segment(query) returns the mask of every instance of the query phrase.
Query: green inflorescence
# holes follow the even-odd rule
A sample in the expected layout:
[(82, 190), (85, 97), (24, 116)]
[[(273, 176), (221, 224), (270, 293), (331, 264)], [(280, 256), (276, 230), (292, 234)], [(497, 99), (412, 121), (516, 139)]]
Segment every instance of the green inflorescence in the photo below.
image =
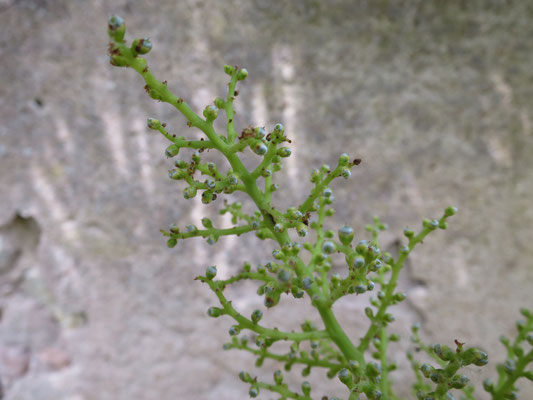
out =
[[(367, 228), (371, 238), (354, 242), (354, 229), (348, 225), (340, 226), (337, 231), (325, 230), (326, 219), (334, 214), (332, 181), (340, 177), (347, 179), (361, 160), (342, 153), (335, 167), (325, 165), (311, 172), (312, 190), (301, 204), (281, 211), (272, 206), (272, 197), (278, 186), (273, 182), (274, 175), (281, 170), (283, 160), (291, 155), (290, 142), (281, 123), (268, 130), (264, 127), (248, 127), (238, 135), (235, 128), (233, 103), (237, 94), (236, 85), (248, 78), (248, 70), (229, 65), (223, 67), (229, 78), (227, 98), (217, 98), (198, 115), (182, 98), (175, 95), (150, 72), (145, 58), (139, 57), (150, 52), (153, 43), (147, 38), (135, 39), (129, 47), (124, 40), (126, 29), (122, 18), (113, 15), (108, 22), (110, 64), (115, 66), (132, 68), (144, 78), (146, 92), (154, 99), (171, 104), (186, 117), (188, 126), (199, 128), (207, 137), (201, 140), (191, 140), (168, 133), (165, 123), (153, 118), (147, 119), (147, 127), (159, 132), (171, 142), (164, 154), (175, 161), (168, 173), (169, 179), (185, 181), (184, 197), (189, 200), (199, 195), (203, 203), (209, 204), (222, 195), (240, 192), (247, 194), (258, 210), (252, 214), (245, 213), (240, 202), (225, 202), (219, 214), (231, 214), (232, 228), (219, 228), (208, 218), (201, 219), (202, 229), (190, 224), (183, 229), (174, 224), (162, 232), (171, 248), (184, 239), (201, 236), (210, 244), (216, 243), (220, 237), (254, 232), (257, 238), (274, 242), (273, 260), (254, 267), (245, 262), (241, 271), (228, 279), (217, 279), (217, 266), (209, 266), (198, 280), (207, 284), (221, 304), (209, 308), (206, 313), (212, 317), (228, 316), (235, 322), (228, 331), (232, 341), (224, 345), (224, 349), (239, 349), (257, 356), (256, 366), (261, 366), (265, 359), (279, 361), (287, 372), (295, 365), (303, 366), (302, 375), (307, 377), (313, 368), (325, 369), (329, 378), (336, 378), (347, 388), (347, 399), (400, 399), (394, 392), (389, 373), (398, 367), (386, 357), (389, 343), (399, 341), (399, 335), (388, 333), (388, 326), (396, 319), (388, 310), (405, 299), (406, 294), (397, 290), (398, 279), (408, 255), (430, 232), (447, 227), (447, 220), (457, 212), (456, 207), (448, 207), (439, 219), (424, 220), (420, 230), (404, 229), (406, 241), (395, 255), (380, 250), (379, 234), (388, 227), (377, 218)], [(412, 353), (407, 354), (415, 373), (414, 393), (417, 399), (429, 400), (454, 399), (453, 392), (459, 392), (466, 399), (474, 399), (469, 378), (459, 370), (467, 365), (482, 366), (488, 362), (487, 354), (476, 348), (467, 348), (456, 340), (454, 349), (444, 345), (424, 346), (414, 326), (412, 341), (434, 360), (434, 365), (417, 361)], [(323, 328), (318, 328), (309, 321), (303, 321), (299, 331), (286, 332), (262, 325), (263, 310), (255, 309), (249, 317), (242, 315), (224, 295), (224, 287), (243, 280), (258, 281), (258, 295), (263, 296), (266, 309), (278, 305), (284, 295), (297, 299), (308, 298), (322, 320)], [(516, 380), (520, 378), (533, 379), (530, 365), (533, 360), (533, 315), (527, 310), (521, 310), (526, 319), (518, 324), (518, 335), (514, 342), (502, 337), (508, 353), (507, 360), (499, 366), (497, 383), (486, 380), (483, 387), (497, 400), (517, 398)], [(364, 312), (369, 320), (368, 330), (355, 344), (339, 324), (332, 307), (341, 297), (375, 292)], [(249, 397), (258, 397), (262, 391), (274, 392), (281, 399), (311, 399), (311, 384), (304, 380), (299, 390), (289, 389), (281, 371), (275, 371), (272, 383), (263, 382), (243, 370), (238, 377), (249, 386)], [(202, 153), (210, 149), (218, 151), (227, 161), (230, 167), (222, 168), (212, 162), (202, 162)], [(248, 149), (259, 157), (258, 165), (249, 171), (238, 155)], [(344, 276), (330, 271), (335, 255), (344, 255), (347, 270)], [(227, 131), (219, 135), (212, 124), (224, 111)], [(289, 342), (288, 352), (275, 352), (271, 346), (278, 342)], [(190, 160), (178, 158), (181, 149), (193, 149)], [(307, 239), (309, 230), (314, 231), (313, 239)]]

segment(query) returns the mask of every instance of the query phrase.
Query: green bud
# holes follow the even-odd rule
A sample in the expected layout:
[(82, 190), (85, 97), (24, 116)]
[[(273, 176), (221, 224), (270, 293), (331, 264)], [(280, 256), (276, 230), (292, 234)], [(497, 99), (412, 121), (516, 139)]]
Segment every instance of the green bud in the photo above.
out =
[(404, 245), (400, 247), (399, 252), (401, 254), (409, 254), (410, 250), (408, 246), (406, 245)]
[(305, 292), (299, 288), (293, 286), (291, 289), (291, 294), (296, 298), (302, 298), (305, 294)]
[(132, 52), (133, 52), (137, 54), (146, 54), (150, 52), (152, 48), (152, 44), (150, 40), (147, 38), (138, 39), (140, 38), (133, 40), (131, 47)]
[(434, 369), (433, 367), (426, 363), (425, 363), (420, 366), (420, 370), (424, 376), (424, 377), (429, 378), (430, 374)]
[(179, 227), (175, 224), (171, 224), (170, 227), (170, 232), (177, 234), (178, 234), (180, 230), (179, 231)]
[(331, 254), (336, 251), (336, 246), (334, 242), (330, 241), (325, 241), (322, 246), (322, 251), (327, 254)]
[(503, 365), (503, 370), (510, 375), (512, 375), (516, 369), (516, 365), (514, 361), (514, 360), (509, 359), (505, 361)]
[(494, 384), (491, 379), (488, 378), (483, 381), (483, 386), (486, 392), (492, 393), (494, 390)]
[(203, 114), (207, 121), (212, 121), (216, 119), (218, 115), (218, 109), (216, 106), (210, 105), (204, 109)]
[(281, 371), (280, 370), (276, 370), (273, 375), (274, 375), (274, 380), (277, 385), (281, 385), (283, 382), (283, 375)]
[(370, 307), (366, 307), (364, 311), (365, 311), (366, 316), (371, 319), (374, 317), (373, 312), (373, 311)]
[(445, 216), (449, 217), (454, 215), (456, 214), (458, 210), (457, 207), (453, 206), (451, 206), (445, 209)]
[(173, 179), (174, 180), (179, 180), (184, 178), (186, 174), (186, 172), (182, 170), (174, 169), (170, 170), (169, 170), (168, 174), (169, 178)]
[(280, 282), (287, 282), (289, 281), (291, 277), (291, 273), (285, 269), (282, 269), (278, 272), (277, 277)]
[(207, 279), (211, 280), (216, 277), (217, 271), (216, 266), (211, 266), (206, 269), (206, 275)]
[(124, 58), (117, 55), (111, 55), (109, 59), (110, 64), (116, 67), (127, 67), (128, 65), (127, 61)]
[(330, 172), (331, 170), (330, 166), (328, 164), (324, 164), (320, 167), (320, 171), (324, 174), (326, 174)]
[(250, 397), (254, 398), (258, 396), (259, 394), (259, 388), (255, 386), (252, 386), (249, 391), (249, 393)]
[(280, 299), (280, 293), (278, 292), (273, 292), (265, 296), (265, 297), (264, 303), (267, 308), (275, 307), (273, 306), (277, 305)]
[(351, 171), (347, 168), (343, 168), (341, 171), (341, 176), (345, 179), (349, 179), (347, 178), (351, 177)]
[(212, 222), (209, 218), (204, 217), (201, 221), (202, 225), (206, 228), (209, 229), (213, 227)]
[(239, 70), (237, 74), (237, 80), (241, 81), (246, 79), (248, 75), (248, 71), (244, 68), (243, 68)]
[(384, 316), (384, 320), (389, 323), (393, 322), (395, 321), (395, 317), (391, 314), (390, 313), (386, 313)]
[(338, 376), (340, 381), (346, 385), (351, 385), (353, 382), (353, 377), (351, 373), (347, 368), (344, 368), (340, 370), (337, 375)]
[(361, 240), (357, 245), (355, 250), (356, 250), (357, 253), (364, 255), (368, 250), (368, 242), (365, 240)]
[(364, 258), (360, 256), (356, 256), (354, 259), (353, 263), (353, 267), (357, 269), (364, 267), (365, 263), (365, 259)]
[(313, 280), (309, 277), (304, 277), (302, 281), (302, 284), (303, 288), (307, 290), (311, 288), (313, 283)]
[(344, 226), (339, 229), (338, 234), (339, 239), (343, 245), (347, 246), (350, 245), (353, 240), (354, 236), (354, 232), (352, 227), (344, 225)]
[(274, 132), (278, 134), (283, 134), (285, 129), (283, 125), (281, 123), (277, 123), (274, 128)]
[(148, 118), (147, 121), (147, 127), (154, 130), (159, 130), (157, 129), (161, 128), (161, 122), (157, 119), (152, 118)]
[(124, 39), (126, 29), (124, 20), (120, 16), (112, 15), (108, 20), (108, 33), (111, 39), (117, 42), (122, 42)]
[(369, 362), (366, 367), (365, 371), (367, 376), (371, 378), (374, 378), (380, 375), (381, 373), (381, 368), (377, 363), (373, 362)]
[(367, 287), (363, 285), (355, 285), (357, 286), (353, 286), (354, 292), (357, 294), (362, 294), (366, 292), (367, 291)]
[(478, 366), (483, 366), (487, 364), (488, 360), (488, 355), (484, 352), (476, 348), (469, 348), (469, 349), (458, 354), (459, 358), (463, 361), (464, 365), (474, 364)]
[(239, 374), (239, 376), (240, 380), (246, 383), (248, 383), (252, 382), (252, 379), (248, 372), (242, 371)]
[(185, 199), (191, 199), (195, 197), (197, 193), (197, 189), (195, 187), (191, 186), (184, 189), (183, 194)]
[(455, 353), (449, 346), (445, 345), (440, 345), (438, 344), (432, 347), (434, 352), (441, 360), (446, 361), (450, 361), (454, 359), (455, 357)]
[(311, 386), (309, 382), (308, 381), (304, 381), (301, 386), (302, 391), (304, 395), (305, 396), (309, 396), (311, 391)]
[(210, 307), (207, 312), (208, 316), (215, 318), (217, 318), (223, 315), (223, 311), (221, 308), (215, 307)]
[(276, 223), (273, 228), (276, 233), (280, 233), (284, 232), (284, 225), (280, 223)]
[(307, 228), (305, 224), (302, 223), (298, 225), (296, 229), (298, 234), (300, 237), (304, 237), (307, 236), (308, 233)]
[(224, 68), (224, 72), (229, 75), (232, 75), (234, 71), (234, 67), (230, 65), (225, 65)]
[(179, 152), (180, 148), (177, 144), (173, 144), (169, 146), (168, 146), (166, 150), (165, 151), (165, 155), (168, 157), (166, 158), (171, 158), (177, 156)]
[(256, 127), (255, 129), (254, 127), (254, 132), (255, 138), (260, 140), (264, 138), (266, 136), (266, 132), (264, 127)]
[(256, 142), (250, 145), (253, 152), (259, 155), (263, 155), (267, 152), (268, 148), (267, 147), (264, 143), (260, 141), (256, 141)]
[(321, 172), (317, 169), (313, 169), (311, 173), (311, 177), (310, 181), (313, 183), (315, 183), (319, 182), (322, 176)]
[(237, 325), (232, 325), (229, 330), (228, 332), (230, 336), (235, 336), (239, 334), (240, 332), (240, 327)]
[(400, 338), (401, 337), (397, 334), (394, 334), (394, 333), (389, 336), (389, 341), (394, 342), (399, 342)]
[(344, 153), (343, 152), (339, 158), (338, 164), (341, 166), (347, 166), (350, 162), (350, 158), (348, 154)]
[(409, 238), (413, 237), (414, 235), (414, 231), (408, 228), (405, 228), (403, 232), (406, 237)]
[(433, 230), (437, 228), (439, 224), (439, 223), (436, 219), (430, 220), (426, 218), (426, 219), (423, 220), (423, 227)]
[(527, 335), (526, 339), (529, 344), (533, 346), (533, 334), (531, 333)]
[(451, 382), (450, 382), (452, 387), (456, 389), (461, 389), (465, 387), (468, 383), (469, 379), (466, 375), (462, 374), (460, 375), (456, 375), (452, 377)]
[(407, 296), (405, 292), (399, 292), (394, 295), (394, 299), (396, 302), (400, 302), (404, 300)]
[(196, 151), (192, 154), (191, 158), (193, 162), (197, 164), (200, 163), (201, 159), (201, 155), (200, 155), (199, 151)]
[(225, 102), (222, 98), (218, 97), (217, 97), (214, 102), (215, 106), (219, 109), (223, 109), (225, 106)]
[(207, 190), (202, 193), (202, 198), (201, 200), (203, 204), (208, 204), (212, 202), (212, 201), (216, 199), (216, 196), (213, 191), (209, 190)]
[(375, 259), (368, 265), (369, 271), (375, 272), (379, 270), (381, 268), (382, 264), (382, 263), (379, 259)]
[(281, 157), (284, 158), (288, 157), (290, 156), (292, 152), (290, 148), (286, 147), (281, 147), (283, 148), (278, 149), (276, 154)]
[(177, 239), (173, 238), (171, 238), (167, 240), (167, 245), (170, 249), (171, 248), (175, 247), (177, 243)]
[(251, 319), (254, 324), (256, 324), (260, 321), (263, 316), (263, 312), (261, 310), (257, 309), (252, 312)]

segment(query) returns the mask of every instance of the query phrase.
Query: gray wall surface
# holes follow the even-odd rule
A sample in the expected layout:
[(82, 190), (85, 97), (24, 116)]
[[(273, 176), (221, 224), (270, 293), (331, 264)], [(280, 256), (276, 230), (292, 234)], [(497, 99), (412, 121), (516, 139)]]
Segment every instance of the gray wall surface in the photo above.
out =
[[(245, 399), (249, 388), (236, 377), (241, 368), (269, 379), (277, 364), (266, 362), (263, 370), (255, 369), (251, 355), (221, 351), (231, 321), (227, 318), (209, 319), (204, 312), (217, 301), (205, 286), (192, 279), (210, 265), (217, 265), (222, 276), (229, 276), (247, 260), (255, 264), (267, 260), (273, 248), (254, 238), (222, 239), (213, 247), (196, 238), (169, 250), (158, 230), (176, 222), (183, 226), (209, 215), (216, 216), (220, 201), (208, 206), (182, 198), (183, 184), (167, 180), (166, 172), (172, 163), (164, 157), (165, 140), (144, 127), (147, 116), (166, 121), (171, 132), (199, 138), (170, 106), (156, 103), (144, 93), (142, 79), (132, 70), (110, 67), (107, 55), (106, 17), (116, 12), (127, 20), (127, 39), (150, 37), (155, 46), (147, 58), (152, 71), (198, 112), (225, 92), (224, 63), (245, 66), (250, 73), (237, 98), (237, 126), (284, 124), (293, 143), (293, 155), (285, 165), (277, 207), (300, 203), (311, 186), (308, 180), (310, 170), (324, 163), (334, 164), (342, 151), (364, 159), (350, 180), (334, 183), (337, 212), (330, 227), (336, 230), (344, 221), (354, 225), (358, 239), (365, 237), (364, 225), (376, 214), (391, 227), (382, 237), (384, 247), (394, 252), (405, 226), (418, 227), (423, 217), (439, 217), (445, 207), (454, 203), (460, 210), (446, 231), (435, 232), (411, 256), (400, 284), (409, 299), (397, 309), (393, 330), (402, 334), (402, 342), (391, 349), (401, 368), (394, 375), (401, 393), (410, 395), (408, 384), (413, 378), (405, 360), (410, 324), (420, 321), (425, 340), (452, 345), (454, 338), (489, 351), (490, 365), (466, 371), (476, 384), (495, 373), (494, 365), (504, 357), (499, 334), (514, 335), (519, 307), (533, 306), (533, 1), (303, 1), (272, 1), (0, 0), (0, 374), (6, 400)], [(335, 311), (354, 341), (365, 331), (364, 298), (348, 297), (336, 304)], [(265, 317), (271, 324), (289, 329), (298, 327), (305, 312), (318, 322), (307, 301), (285, 300)], [(236, 306), (246, 315), (262, 303), (251, 282), (229, 289)], [(318, 381), (312, 393), (345, 396), (340, 384), (316, 370), (309, 379)], [(522, 399), (533, 398), (532, 384), (522, 382)], [(302, 382), (297, 367), (290, 384)], [(260, 399), (274, 398), (262, 392)]]

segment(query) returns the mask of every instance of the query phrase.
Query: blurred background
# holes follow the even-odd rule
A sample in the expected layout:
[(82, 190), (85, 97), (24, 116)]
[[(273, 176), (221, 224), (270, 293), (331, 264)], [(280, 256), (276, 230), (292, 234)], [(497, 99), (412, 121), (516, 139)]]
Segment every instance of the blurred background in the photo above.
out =
[[(146, 117), (160, 118), (174, 134), (199, 137), (169, 105), (156, 103), (145, 94), (141, 78), (132, 70), (111, 67), (108, 61), (106, 24), (109, 14), (121, 14), (127, 25), (126, 38), (149, 37), (155, 46), (147, 58), (152, 72), (198, 112), (227, 90), (223, 64), (244, 66), (250, 71), (237, 99), (237, 126), (284, 124), (294, 152), (279, 176), (278, 208), (301, 203), (310, 187), (310, 170), (324, 163), (334, 164), (342, 151), (363, 159), (350, 180), (334, 183), (337, 213), (331, 220), (331, 230), (346, 222), (354, 227), (357, 239), (367, 237), (364, 227), (377, 214), (391, 228), (381, 236), (383, 248), (395, 252), (405, 226), (418, 228), (423, 217), (438, 218), (449, 204), (460, 208), (447, 230), (434, 232), (410, 257), (400, 283), (409, 300), (397, 308), (393, 330), (402, 335), (402, 342), (390, 348), (401, 369), (394, 374), (400, 392), (409, 396), (413, 376), (406, 362), (410, 325), (420, 321), (424, 340), (452, 345), (454, 338), (489, 351), (490, 365), (466, 371), (476, 385), (488, 376), (495, 378), (495, 365), (505, 357), (499, 335), (514, 335), (520, 307), (533, 307), (533, 2), (504, 0), (396, 1), (299, 0), (273, 1), (0, 0), (0, 317), (0, 373), (5, 400), (247, 399), (248, 387), (236, 378), (241, 368), (268, 379), (279, 364), (266, 362), (262, 370), (256, 369), (251, 355), (222, 351), (231, 322), (228, 318), (210, 319), (205, 310), (217, 302), (206, 286), (192, 279), (210, 265), (217, 265), (221, 276), (230, 276), (247, 260), (254, 264), (267, 261), (273, 248), (253, 237), (221, 239), (214, 247), (196, 238), (168, 250), (158, 230), (176, 222), (182, 227), (209, 215), (220, 226), (228, 221), (216, 215), (222, 200), (207, 206), (182, 199), (183, 184), (166, 178), (171, 162), (164, 157), (165, 139), (146, 129)], [(319, 324), (306, 299), (298, 302), (285, 298), (278, 307), (265, 313), (267, 323), (296, 330), (306, 314)], [(351, 296), (334, 306), (343, 325), (355, 341), (366, 331), (365, 298)], [(263, 304), (252, 282), (228, 290), (237, 308), (246, 315)], [(336, 380), (327, 381), (322, 370), (312, 372), (313, 394), (346, 396)], [(522, 399), (533, 398), (532, 384), (522, 384)], [(296, 367), (288, 381), (298, 387), (302, 380)], [(475, 398), (486, 399), (481, 389)]]

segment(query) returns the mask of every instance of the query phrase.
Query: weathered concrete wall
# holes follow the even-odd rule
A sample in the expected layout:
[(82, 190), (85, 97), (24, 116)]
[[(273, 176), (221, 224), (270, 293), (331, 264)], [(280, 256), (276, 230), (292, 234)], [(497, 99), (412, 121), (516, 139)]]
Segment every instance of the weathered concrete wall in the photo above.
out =
[[(447, 231), (433, 234), (410, 260), (402, 284), (409, 297), (394, 326), (405, 338), (395, 357), (404, 365), (410, 323), (421, 321), (426, 339), (450, 344), (455, 338), (490, 350), (491, 363), (482, 374), (470, 369), (471, 378), (479, 383), (504, 355), (498, 340), (500, 333), (513, 334), (519, 306), (533, 306), (533, 213), (531, 203), (533, 196), (533, 10), (529, 1), (265, 1), (129, 1), (4, 0), (0, 2), (0, 205), (0, 281), (2, 317), (0, 323), (0, 373), (7, 400), (246, 399), (247, 387), (236, 380), (239, 369), (253, 370), (253, 360), (246, 355), (219, 351), (231, 321), (207, 319), (204, 311), (216, 300), (193, 277), (213, 263), (226, 275), (248, 260), (257, 263), (270, 253), (252, 237), (242, 242), (226, 239), (212, 248), (198, 239), (168, 250), (158, 230), (172, 222), (195, 222), (216, 208), (182, 200), (181, 187), (166, 180), (165, 140), (145, 130), (147, 115), (165, 120), (173, 132), (192, 134), (169, 106), (155, 103), (143, 91), (141, 80), (133, 71), (111, 68), (106, 57), (106, 18), (113, 12), (125, 17), (130, 37), (149, 36), (155, 45), (149, 59), (152, 70), (199, 111), (225, 90), (225, 78), (221, 66), (226, 63), (246, 66), (250, 72), (237, 101), (239, 125), (285, 123), (296, 149), (284, 172), (290, 177), (280, 206), (298, 202), (306, 194), (309, 170), (346, 152), (364, 158), (347, 185), (334, 185), (338, 206), (335, 222), (350, 221), (363, 237), (363, 227), (376, 213), (391, 226), (383, 242), (393, 250), (404, 226), (418, 226), (423, 217), (437, 217), (449, 203), (461, 208)], [(354, 338), (364, 330), (361, 299), (346, 298), (335, 309)], [(260, 301), (252, 284), (232, 289), (236, 305), (248, 314)], [(302, 308), (280, 308), (266, 316), (280, 325), (301, 321)], [(312, 377), (322, 379), (315, 395), (337, 386), (317, 372)], [(523, 399), (533, 398), (531, 384), (523, 387)], [(401, 371), (396, 378), (410, 377), (410, 371)]]

